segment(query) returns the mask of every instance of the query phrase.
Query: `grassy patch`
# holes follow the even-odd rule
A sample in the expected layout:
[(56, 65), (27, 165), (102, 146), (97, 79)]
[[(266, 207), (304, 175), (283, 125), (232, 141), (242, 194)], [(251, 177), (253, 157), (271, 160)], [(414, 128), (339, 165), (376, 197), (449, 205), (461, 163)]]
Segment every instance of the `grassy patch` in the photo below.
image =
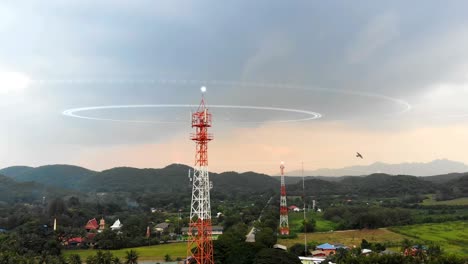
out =
[(413, 225), (389, 228), (393, 231), (410, 236), (414, 240), (418, 240), (437, 243), (443, 248), (445, 252), (464, 256), (468, 256), (468, 221), (454, 221), (452, 222), (436, 223)]
[(338, 229), (337, 228), (337, 224), (331, 221), (323, 219), (322, 216), (323, 215), (321, 215), (316, 218), (315, 217), (316, 223), (316, 231), (319, 232), (324, 232), (334, 230)]
[[(117, 250), (109, 250), (113, 255), (120, 258), (121, 260), (126, 256), (126, 252), (132, 249), (138, 252), (139, 256), (139, 260), (163, 260), (165, 255), (168, 254), (174, 259), (178, 257), (185, 258), (187, 253), (187, 243), (169, 243), (171, 244), (166, 244), (151, 246), (132, 248), (123, 249)], [(63, 253), (64, 256), (68, 256), (72, 254), (79, 254), (83, 261), (89, 256), (96, 254), (97, 250), (93, 250), (64, 250)]]
[[(319, 213), (310, 211), (310, 212), (305, 213), (307, 214), (307, 218), (313, 218), (316, 222), (316, 232), (322, 232), (327, 231), (334, 230), (337, 228), (337, 224), (331, 221), (323, 219), (323, 213)], [(289, 212), (288, 218), (289, 222), (290, 229), (295, 231), (299, 231), (302, 226), (303, 216), (303, 212)]]
[(459, 198), (451, 200), (439, 201), (438, 201), (434, 199), (434, 195), (430, 195), (427, 199), (423, 200), (422, 204), (425, 205), (468, 205), (468, 197)]
[[(307, 241), (314, 241), (318, 243), (341, 243), (351, 247), (354, 245), (359, 246), (363, 238), (370, 242), (389, 243), (393, 244), (400, 243), (403, 239), (408, 238), (407, 236), (390, 231), (386, 229), (376, 229), (370, 230), (364, 229), (362, 230), (353, 230), (341, 231), (327, 232), (313, 233), (307, 234)], [(304, 234), (300, 233), (296, 239), (282, 239), (277, 242), (280, 244), (285, 245), (289, 247), (296, 243), (304, 243)]]

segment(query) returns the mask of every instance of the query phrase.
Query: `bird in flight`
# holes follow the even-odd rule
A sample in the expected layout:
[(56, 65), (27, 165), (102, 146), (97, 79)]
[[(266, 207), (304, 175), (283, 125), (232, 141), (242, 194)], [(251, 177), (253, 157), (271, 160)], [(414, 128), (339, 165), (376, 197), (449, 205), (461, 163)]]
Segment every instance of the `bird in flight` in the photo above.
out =
[(356, 152), (356, 157), (359, 158), (363, 159), (363, 156), (358, 152)]

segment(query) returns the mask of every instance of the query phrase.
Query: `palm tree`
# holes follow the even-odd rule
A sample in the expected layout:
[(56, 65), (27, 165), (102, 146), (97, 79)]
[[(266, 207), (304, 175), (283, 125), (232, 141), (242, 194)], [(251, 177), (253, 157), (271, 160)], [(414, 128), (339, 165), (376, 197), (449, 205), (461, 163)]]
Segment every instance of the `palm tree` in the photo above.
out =
[(126, 251), (126, 262), (124, 263), (129, 264), (137, 264), (138, 262), (138, 253), (136, 251), (132, 250), (128, 251)]

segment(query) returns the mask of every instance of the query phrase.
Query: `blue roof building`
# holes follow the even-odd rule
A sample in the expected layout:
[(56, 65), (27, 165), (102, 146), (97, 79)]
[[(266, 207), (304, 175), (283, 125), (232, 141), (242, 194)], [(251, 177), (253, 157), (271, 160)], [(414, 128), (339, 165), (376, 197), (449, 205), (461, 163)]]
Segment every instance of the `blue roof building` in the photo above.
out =
[(319, 245), (315, 248), (319, 249), (324, 250), (334, 250), (337, 248), (334, 245), (327, 243)]

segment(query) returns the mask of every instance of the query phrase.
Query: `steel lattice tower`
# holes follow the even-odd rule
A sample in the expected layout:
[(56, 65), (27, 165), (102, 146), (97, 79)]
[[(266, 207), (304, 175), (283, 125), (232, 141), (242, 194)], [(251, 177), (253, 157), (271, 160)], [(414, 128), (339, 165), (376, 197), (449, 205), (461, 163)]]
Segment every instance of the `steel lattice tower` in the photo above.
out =
[(284, 176), (284, 169), (285, 167), (283, 162), (282, 162), (280, 167), (281, 171), (281, 187), (280, 208), (280, 223), (279, 227), (281, 236), (282, 235), (289, 235), (288, 215), (288, 211), (286, 197), (286, 192)]
[[(211, 127), (212, 117), (205, 105), (204, 97), (202, 100), (196, 112), (192, 114), (192, 127), (197, 131), (191, 135), (191, 140), (195, 141), (196, 145), (195, 163), (192, 181), (193, 181), (191, 206), (188, 243), (187, 255), (192, 257), (189, 263), (204, 264), (214, 264), (213, 252), (211, 214), (210, 197), (210, 191), (212, 184), (209, 179), (208, 166), (208, 142), (212, 140), (213, 136), (208, 133), (208, 128)], [(206, 92), (206, 88), (202, 87), (202, 92)]]

